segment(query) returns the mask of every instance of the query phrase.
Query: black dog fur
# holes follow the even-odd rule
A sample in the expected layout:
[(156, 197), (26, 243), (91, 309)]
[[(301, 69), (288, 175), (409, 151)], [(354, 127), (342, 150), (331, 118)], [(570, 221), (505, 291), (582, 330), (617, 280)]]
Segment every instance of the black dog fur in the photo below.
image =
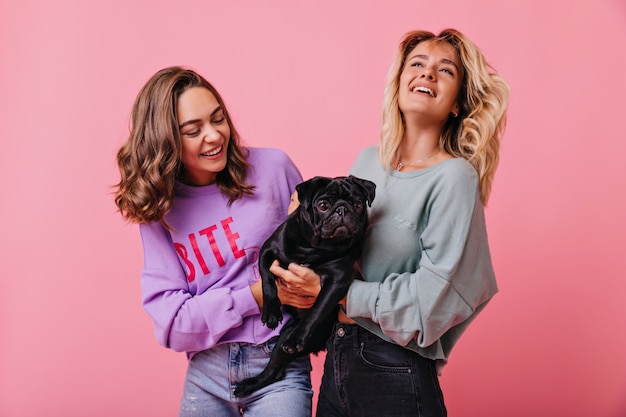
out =
[(373, 182), (352, 176), (335, 178), (315, 177), (296, 186), (300, 205), (263, 245), (260, 252), (259, 265), (263, 288), (262, 321), (270, 328), (276, 328), (283, 318), (280, 301), (277, 295), (276, 277), (269, 272), (269, 267), (276, 258), (284, 268), (292, 262), (309, 266), (321, 277), (321, 290), (314, 304), (310, 309), (300, 311), (285, 305), (293, 317), (282, 329), (267, 366), (259, 375), (243, 380), (234, 391), (235, 396), (246, 396), (263, 387), (283, 378), (286, 365), (297, 357), (319, 352), (324, 349), (337, 317), (338, 303), (346, 294), (354, 274), (354, 263), (360, 257), (363, 239), (368, 223), (366, 204), (370, 207), (375, 195), (375, 186)]

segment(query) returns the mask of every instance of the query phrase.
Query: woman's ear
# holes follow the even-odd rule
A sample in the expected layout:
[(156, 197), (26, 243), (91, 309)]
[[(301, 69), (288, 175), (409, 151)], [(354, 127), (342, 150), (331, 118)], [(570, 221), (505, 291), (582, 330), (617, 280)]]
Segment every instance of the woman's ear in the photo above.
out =
[(451, 112), (452, 116), (456, 118), (459, 114), (459, 112), (460, 112), (458, 103), (455, 103), (451, 110)]

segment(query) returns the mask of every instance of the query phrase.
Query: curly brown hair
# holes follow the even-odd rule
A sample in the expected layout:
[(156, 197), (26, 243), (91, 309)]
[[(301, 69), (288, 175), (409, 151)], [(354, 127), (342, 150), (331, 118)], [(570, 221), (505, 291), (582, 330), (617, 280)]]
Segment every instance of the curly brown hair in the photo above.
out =
[(159, 221), (169, 228), (164, 218), (172, 207), (175, 181), (180, 177), (183, 169), (181, 160), (182, 154), (181, 138), (178, 125), (177, 108), (178, 100), (182, 93), (193, 87), (203, 87), (208, 89), (216, 98), (223, 110), (231, 132), (227, 153), (227, 164), (225, 169), (217, 174), (216, 183), (222, 193), (229, 197), (229, 204), (247, 194), (253, 194), (254, 187), (245, 183), (247, 171), (250, 166), (239, 135), (236, 130), (222, 98), (214, 86), (193, 70), (177, 66), (173, 66), (161, 70), (152, 76), (139, 92), (132, 109), (130, 134), (126, 142), (117, 152), (117, 161), (121, 176), (120, 182), (115, 185), (115, 203), (123, 217), (129, 221), (137, 223), (145, 223)]

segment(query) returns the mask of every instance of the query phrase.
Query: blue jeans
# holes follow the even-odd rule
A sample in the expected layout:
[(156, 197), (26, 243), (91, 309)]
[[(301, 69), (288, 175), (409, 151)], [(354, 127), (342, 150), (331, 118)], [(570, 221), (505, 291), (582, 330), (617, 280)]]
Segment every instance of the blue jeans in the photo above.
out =
[(398, 345), (385, 341), (357, 325), (348, 325), (337, 323), (333, 333), (327, 344), (327, 353), (317, 406), (316, 417), (379, 417), (384, 416), (439, 417), (448, 416), (435, 367), (435, 362)]
[(309, 357), (299, 358), (289, 364), (283, 379), (261, 389), (249, 396), (241, 398), (232, 395), (237, 383), (244, 379), (260, 373), (268, 362), (275, 340), (261, 345), (254, 345), (247, 343), (226, 343), (195, 354), (189, 362), (179, 412), (179, 417), (222, 417), (237, 416), (260, 417), (310, 417), (312, 412), (312, 393), (310, 376), (311, 368)]

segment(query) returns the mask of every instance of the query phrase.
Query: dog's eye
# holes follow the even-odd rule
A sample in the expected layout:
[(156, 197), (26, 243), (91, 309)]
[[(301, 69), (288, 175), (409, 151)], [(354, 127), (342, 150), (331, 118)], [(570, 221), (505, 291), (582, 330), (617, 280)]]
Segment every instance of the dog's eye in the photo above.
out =
[(328, 201), (324, 200), (321, 200), (317, 202), (317, 209), (322, 212), (327, 211), (330, 207), (330, 205)]

